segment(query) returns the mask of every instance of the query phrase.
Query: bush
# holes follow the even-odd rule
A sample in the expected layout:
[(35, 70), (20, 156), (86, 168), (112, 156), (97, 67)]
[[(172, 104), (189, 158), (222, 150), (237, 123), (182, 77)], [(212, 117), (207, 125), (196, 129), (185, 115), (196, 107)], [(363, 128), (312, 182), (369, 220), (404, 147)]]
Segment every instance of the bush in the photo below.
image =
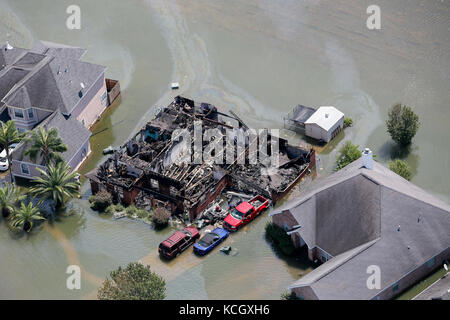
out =
[(110, 275), (111, 279), (107, 279), (104, 281), (97, 294), (98, 299), (103, 300), (161, 300), (165, 298), (165, 292), (166, 288), (164, 279), (155, 273), (151, 271), (149, 266), (145, 266), (140, 263), (131, 263), (125, 268), (119, 267), (118, 269), (111, 272)]
[(406, 146), (410, 144), (418, 129), (420, 124), (418, 116), (413, 112), (411, 108), (401, 104), (395, 104), (389, 112), (387, 121), (386, 122), (387, 130), (393, 140), (402, 146)]
[(357, 145), (355, 145), (348, 141), (339, 149), (339, 153), (338, 156), (336, 160), (336, 171), (341, 169), (343, 168), (352, 162), (358, 159), (362, 156), (362, 152), (358, 149), (360, 147)]
[(160, 207), (160, 208), (155, 208), (152, 220), (156, 227), (161, 228), (159, 227), (163, 227), (167, 225), (169, 220), (171, 216), (171, 213), (165, 208)]
[(105, 190), (100, 190), (97, 194), (90, 196), (89, 199), (90, 205), (92, 209), (101, 212), (105, 212), (105, 211), (112, 203), (112, 195), (108, 192)]
[(399, 159), (392, 161), (389, 162), (389, 166), (390, 170), (394, 172), (399, 175), (405, 179), (409, 181), (410, 180), (412, 175), (410, 167), (403, 161)]
[(137, 215), (137, 213), (138, 209), (133, 205), (131, 205), (127, 207), (126, 206), (125, 211), (127, 216), (132, 217)]
[(344, 117), (344, 128), (351, 127), (353, 124), (353, 120), (349, 117)]
[(280, 298), (282, 299), (280, 300), (301, 300), (296, 296), (297, 295), (293, 292), (286, 291), (282, 293)]
[(290, 236), (286, 232), (284, 229), (274, 224), (275, 223), (268, 222), (265, 227), (265, 232), (266, 238), (274, 243), (281, 251), (283, 253), (288, 256), (292, 255), (294, 253), (295, 249)]

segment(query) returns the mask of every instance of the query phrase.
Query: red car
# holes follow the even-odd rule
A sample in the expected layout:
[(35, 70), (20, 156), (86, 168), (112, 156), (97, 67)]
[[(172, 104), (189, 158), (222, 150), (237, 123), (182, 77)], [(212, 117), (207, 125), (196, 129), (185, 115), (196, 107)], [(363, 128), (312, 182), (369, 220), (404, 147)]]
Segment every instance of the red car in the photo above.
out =
[(160, 243), (158, 251), (160, 255), (168, 259), (172, 259), (181, 253), (194, 243), (200, 236), (198, 230), (194, 227), (186, 227), (181, 231), (177, 231), (164, 241)]
[(237, 231), (241, 227), (249, 223), (250, 222), (270, 205), (270, 201), (264, 197), (259, 195), (247, 202), (243, 202), (236, 206), (227, 216), (224, 221), (224, 228), (230, 231)]

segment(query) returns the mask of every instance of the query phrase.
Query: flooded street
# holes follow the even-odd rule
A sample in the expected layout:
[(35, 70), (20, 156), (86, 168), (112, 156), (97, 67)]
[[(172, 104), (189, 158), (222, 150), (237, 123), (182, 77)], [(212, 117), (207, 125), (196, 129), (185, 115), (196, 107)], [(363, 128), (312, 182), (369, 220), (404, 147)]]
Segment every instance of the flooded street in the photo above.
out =
[[(120, 80), (122, 91), (121, 101), (112, 105), (92, 130), (91, 147), (93, 153), (79, 171), (85, 174), (103, 159), (102, 150), (110, 145), (121, 145), (150, 119), (158, 107), (167, 105), (177, 94), (214, 104), (224, 111), (232, 109), (251, 127), (282, 128), (284, 115), (297, 103), (308, 106), (333, 105), (355, 120), (353, 125), (322, 151), (318, 168), (319, 178), (331, 173), (338, 148), (347, 140), (373, 150), (379, 162), (386, 164), (394, 156), (401, 156), (413, 170), (413, 183), (450, 204), (449, 76), (450, 72), (450, 1), (419, 0), (399, 1), (380, 0), (382, 30), (366, 29), (366, 8), (373, 2), (362, 0), (256, 0), (252, 1), (172, 0), (116, 0), (76, 1), (81, 9), (81, 30), (66, 29), (66, 8), (74, 1), (34, 0), (0, 0), (0, 43), (7, 41), (14, 46), (29, 48), (37, 38), (89, 49), (83, 60), (107, 66), (106, 77)], [(71, 213), (28, 234), (16, 237), (9, 232), (4, 220), (0, 219), (0, 299), (94, 299), (100, 282), (117, 266), (140, 260), (166, 278), (168, 299), (278, 299), (287, 286), (311, 268), (303, 261), (287, 261), (278, 257), (264, 237), (264, 225), (269, 220), (267, 212), (243, 230), (231, 236), (226, 243), (236, 249), (237, 254), (228, 256), (216, 250), (207, 257), (198, 258), (189, 250), (172, 262), (162, 262), (157, 253), (157, 245), (172, 232), (168, 229), (156, 232), (147, 225), (127, 219), (115, 221), (109, 216), (100, 216), (88, 208), (89, 184), (83, 183), (83, 198), (71, 202)], [(386, 132), (384, 123), (389, 108), (396, 102), (407, 104), (419, 115), (421, 126), (408, 153), (400, 154)], [(72, 263), (82, 266), (82, 290), (67, 290), (65, 269)], [(180, 82), (180, 91), (170, 91), (170, 82)], [(290, 132), (282, 132), (294, 142), (301, 138)]]

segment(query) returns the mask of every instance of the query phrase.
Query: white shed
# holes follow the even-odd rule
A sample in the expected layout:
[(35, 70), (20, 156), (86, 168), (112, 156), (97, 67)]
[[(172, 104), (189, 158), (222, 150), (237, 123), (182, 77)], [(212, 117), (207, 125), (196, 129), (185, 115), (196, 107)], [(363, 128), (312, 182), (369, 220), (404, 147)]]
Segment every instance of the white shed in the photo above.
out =
[(322, 139), (323, 141), (328, 142), (335, 137), (336, 134), (340, 132), (343, 128), (344, 124), (344, 114), (332, 106), (320, 106), (305, 122), (305, 134), (308, 136), (318, 140)]

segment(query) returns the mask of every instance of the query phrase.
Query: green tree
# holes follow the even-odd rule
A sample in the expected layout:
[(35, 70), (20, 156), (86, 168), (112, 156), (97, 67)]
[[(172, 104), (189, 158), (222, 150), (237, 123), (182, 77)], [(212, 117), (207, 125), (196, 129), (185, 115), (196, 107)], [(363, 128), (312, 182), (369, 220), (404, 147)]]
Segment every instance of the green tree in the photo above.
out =
[(410, 180), (412, 175), (410, 167), (403, 161), (399, 159), (392, 161), (389, 162), (389, 166), (390, 170), (394, 172), (404, 178), (409, 181)]
[(11, 181), (14, 182), (14, 178), (12, 174), (11, 156), (9, 151), (9, 147), (14, 143), (18, 143), (24, 138), (24, 134), (18, 132), (15, 125), (14, 121), (10, 120), (5, 123), (1, 121), (0, 136), (0, 144), (4, 149), (5, 147), (8, 162), (9, 166), (9, 170)]
[(67, 146), (63, 143), (62, 139), (58, 136), (58, 132), (56, 128), (52, 128), (47, 131), (42, 126), (37, 129), (32, 131), (30, 137), (26, 138), (27, 141), (31, 142), (31, 147), (24, 154), (30, 156), (31, 160), (35, 161), (39, 153), (42, 156), (44, 164), (45, 165), (58, 162), (63, 160), (60, 153), (67, 151)]
[(110, 275), (111, 279), (106, 279), (98, 291), (97, 297), (101, 300), (161, 300), (165, 298), (165, 292), (166, 288), (164, 279), (155, 273), (151, 271), (149, 266), (145, 266), (140, 263), (131, 263), (125, 268), (119, 267), (118, 269), (111, 272)]
[(344, 117), (344, 128), (351, 127), (353, 124), (353, 120), (349, 117)]
[(280, 249), (282, 253), (288, 256), (292, 255), (296, 251), (290, 235), (287, 234), (285, 230), (272, 222), (268, 222), (265, 227), (265, 235), (267, 239), (274, 243), (276, 247)]
[(418, 115), (414, 113), (410, 107), (400, 104), (395, 104), (389, 112), (387, 122), (386, 120), (387, 131), (391, 136), (393, 140), (402, 146), (406, 146), (410, 144), (418, 129), (420, 124)]
[(358, 149), (360, 145), (355, 145), (350, 142), (352, 141), (346, 141), (344, 145), (339, 149), (339, 153), (337, 158), (336, 161), (336, 171), (341, 169), (343, 168), (352, 162), (358, 159), (362, 156), (362, 152)]
[(49, 164), (46, 171), (36, 168), (41, 173), (41, 177), (34, 177), (34, 186), (30, 190), (31, 194), (41, 199), (41, 202), (47, 199), (53, 200), (56, 210), (64, 206), (67, 200), (76, 196), (78, 196), (80, 188), (80, 183), (77, 177), (79, 175), (75, 172), (71, 172), (71, 168), (63, 161), (55, 164)]
[(18, 202), (23, 200), (25, 197), (25, 195), (22, 195), (19, 188), (15, 184), (9, 183), (5, 183), (0, 189), (0, 209), (1, 207), (3, 217), (7, 217), (15, 212)]
[(24, 231), (28, 232), (32, 229), (34, 221), (41, 220), (46, 220), (40, 213), (37, 207), (34, 207), (32, 202), (30, 202), (26, 206), (22, 201), (20, 208), (16, 210), (14, 214), (11, 218), (11, 225), (15, 228), (22, 228)]

